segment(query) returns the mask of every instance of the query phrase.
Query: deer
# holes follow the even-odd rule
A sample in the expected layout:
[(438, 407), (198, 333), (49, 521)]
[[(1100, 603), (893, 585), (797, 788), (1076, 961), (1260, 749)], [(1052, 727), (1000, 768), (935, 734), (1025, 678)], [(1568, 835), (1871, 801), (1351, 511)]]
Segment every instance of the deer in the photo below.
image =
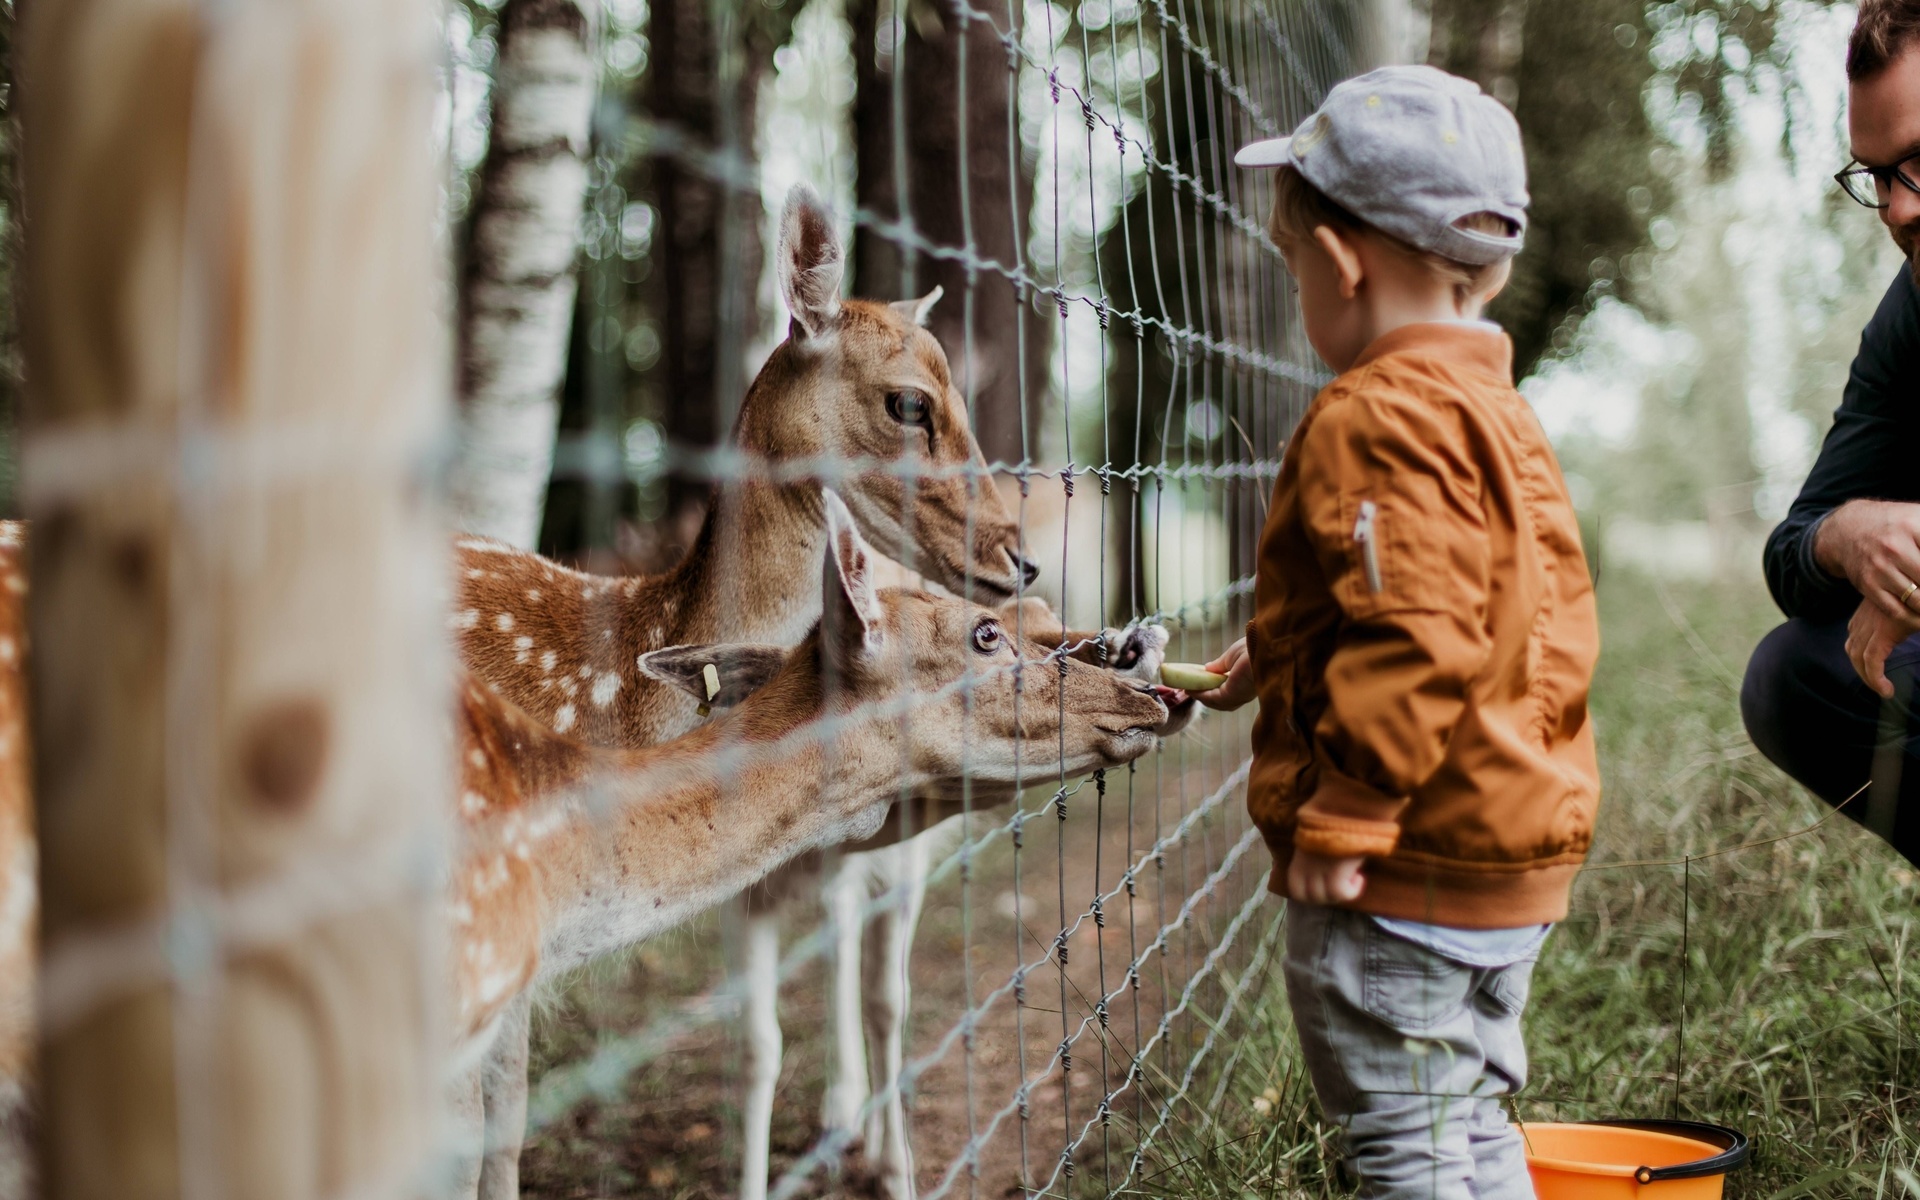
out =
[[(454, 713), (458, 797), (448, 796), (457, 837), (446, 884), (453, 1107), (464, 1134), (454, 1193), (499, 1200), (516, 1195), (527, 1086), (523, 1058), (514, 1077), (514, 1032), (535, 988), (559, 974), (681, 924), (807, 850), (873, 835), (903, 792), (953, 800), (964, 788), (1005, 797), (1023, 777), (1062, 770), (1075, 775), (1129, 762), (1152, 749), (1168, 712), (1154, 690), (1011, 633), (993, 608), (929, 592), (875, 587), (874, 554), (838, 496), (822, 491), (826, 536), (817, 584), (823, 614), (792, 649), (756, 644), (677, 646), (647, 653), (639, 665), (650, 679), (722, 706), (713, 719), (677, 738), (645, 749), (598, 747), (553, 730), (468, 671), (459, 673)], [(0, 750), (0, 850), (5, 857), (0, 948), (8, 953), (0, 1020), (0, 1085), (23, 1091), (31, 1045), (32, 934), (36, 887), (25, 753), (22, 528), (0, 524)]]
[[(1003, 620), (1050, 648), (1151, 680), (1166, 633), (1149, 625), (1087, 634), (1066, 630), (1038, 599), (1019, 595), (1039, 570), (1020, 550), (1019, 527), (990, 481), (944, 351), (924, 324), (942, 292), (891, 304), (840, 297), (845, 256), (824, 203), (804, 185), (791, 190), (781, 213), (776, 253), (778, 283), (790, 316), (787, 339), (773, 351), (743, 398), (732, 441), (748, 465), (744, 478), (723, 481), (688, 553), (671, 571), (652, 577), (596, 577), (494, 540), (458, 537), (451, 623), (465, 667), (533, 718), (584, 743), (633, 749), (653, 745), (696, 727), (704, 698), (647, 678), (637, 665), (647, 654), (674, 644), (731, 641), (792, 645), (820, 615), (817, 590), (807, 585), (824, 539), (822, 485), (810, 464), (848, 466), (835, 480), (857, 525), (887, 556), (912, 565), (934, 587), (1006, 609)], [(773, 1079), (779, 1071), (778, 1029), (770, 983), (760, 992), (778, 941), (758, 913), (745, 970), (756, 988), (750, 998), (748, 1128), (743, 1197), (763, 1193)], [(868, 1034), (880, 1045), (898, 1041), (898, 1018)], [(891, 911), (878, 918), (889, 946), (901, 937)], [(525, 1015), (519, 1013), (519, 1038), (518, 1059), (525, 1058)], [(858, 942), (842, 942), (857, 965)], [(796, 878), (818, 879), (817, 865)]]
[(457, 537), (453, 626), (462, 662), (508, 699), (559, 731), (602, 746), (647, 746), (694, 727), (698, 701), (676, 689), (644, 686), (635, 666), (641, 655), (670, 645), (727, 641), (793, 645), (820, 615), (815, 589), (806, 586), (824, 541), (820, 475), (827, 472), (870, 543), (953, 594), (995, 604), (1011, 601), (1039, 570), (1020, 550), (1019, 529), (991, 482), (940, 344), (923, 326), (942, 292), (892, 304), (840, 298), (844, 256), (829, 212), (809, 187), (794, 187), (782, 209), (776, 255), (780, 292), (791, 314), (788, 338), (773, 350), (743, 397), (732, 437), (741, 476), (720, 481), (702, 526), (682, 560), (663, 575), (615, 577), (584, 574), (498, 541)]
[(873, 836), (903, 793), (957, 803), (963, 788), (1002, 800), (1038, 772), (1081, 774), (1131, 761), (1152, 749), (1169, 714), (1156, 690), (1010, 632), (995, 609), (929, 592), (875, 587), (873, 556), (845, 504), (823, 489), (827, 534), (820, 585), (822, 617), (791, 651), (762, 645), (682, 646), (647, 652), (639, 667), (650, 678), (722, 708), (712, 719), (675, 739), (643, 749), (597, 747), (554, 731), (472, 676), (461, 694), (461, 844), (450, 899), (457, 1000), (454, 1009), (466, 1064), (458, 1111), (486, 1149), (459, 1191), (494, 1199), (517, 1195), (517, 1162), (525, 1115), (524, 1043), (518, 1017), (541, 982), (671, 928), (747, 887), (801, 852)]

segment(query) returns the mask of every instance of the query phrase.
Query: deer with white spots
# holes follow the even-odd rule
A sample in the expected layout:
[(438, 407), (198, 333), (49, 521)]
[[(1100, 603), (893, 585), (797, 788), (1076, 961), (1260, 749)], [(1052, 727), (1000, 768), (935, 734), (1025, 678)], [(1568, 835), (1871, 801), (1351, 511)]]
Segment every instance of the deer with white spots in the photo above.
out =
[(459, 1023), (473, 1053), (462, 1110), (476, 1135), (484, 1127), (487, 1156), (467, 1184), (489, 1199), (517, 1195), (517, 1159), (525, 1115), (525, 1013), (529, 985), (665, 930), (737, 892), (802, 851), (872, 836), (902, 793), (957, 802), (964, 780), (987, 801), (1009, 797), (1017, 780), (1060, 770), (1074, 775), (1130, 761), (1152, 748), (1168, 711), (1152, 689), (1082, 662), (1039, 661), (1059, 652), (1012, 634), (995, 610), (923, 592), (875, 588), (870, 553), (838, 497), (825, 492), (825, 577), (811, 589), (826, 600), (819, 625), (791, 652), (760, 645), (668, 648), (642, 657), (641, 670), (699, 701), (739, 705), (690, 733), (648, 750), (595, 748), (552, 732), (476, 680), (462, 697), (463, 846), (452, 888)]
[[(455, 723), (459, 756), (458, 835), (448, 890), (453, 1030), (458, 1042), (455, 1106), (468, 1138), (457, 1194), (501, 1200), (518, 1195), (518, 1156), (526, 1116), (525, 1023), (529, 989), (540, 981), (665, 930), (735, 893), (803, 851), (872, 835), (903, 792), (954, 800), (964, 783), (986, 798), (1010, 794), (1016, 780), (1059, 771), (1078, 774), (1131, 761), (1151, 749), (1168, 712), (1152, 690), (1084, 663), (1049, 661), (1057, 651), (1007, 631), (995, 610), (929, 593), (875, 587), (871, 553), (844, 504), (825, 492), (822, 570), (809, 589), (824, 599), (822, 617), (791, 651), (759, 644), (676, 647), (649, 653), (639, 665), (651, 680), (732, 709), (678, 739), (645, 750), (594, 747), (553, 731), (468, 674), (461, 683)], [(34, 868), (22, 707), (22, 528), (0, 524), (0, 592), (0, 967), (0, 1088), (20, 1089), (30, 1055)]]
[(647, 746), (694, 727), (698, 701), (675, 690), (641, 684), (639, 656), (670, 645), (728, 640), (793, 645), (819, 615), (818, 598), (806, 585), (823, 544), (821, 476), (842, 494), (864, 534), (885, 554), (912, 566), (945, 590), (992, 604), (1011, 600), (1038, 570), (1020, 552), (1018, 527), (992, 485), (940, 345), (921, 325), (940, 294), (889, 304), (839, 298), (843, 256), (829, 215), (812, 191), (799, 186), (784, 206), (778, 250), (779, 280), (792, 319), (789, 338), (774, 350), (742, 401), (732, 442), (745, 460), (733, 477), (718, 485), (705, 522), (684, 560), (663, 575), (603, 578), (572, 571), (537, 555), (485, 538), (458, 539), (452, 624), (463, 660), (476, 674), (537, 719), (595, 745)]
[[(1064, 630), (1039, 601), (1016, 599), (1038, 571), (1020, 552), (1019, 529), (990, 480), (943, 350), (922, 324), (941, 293), (890, 304), (840, 298), (843, 257), (830, 216), (810, 189), (796, 187), (783, 210), (777, 257), (782, 295), (791, 315), (789, 337), (772, 354), (742, 401), (733, 441), (747, 461), (717, 488), (706, 520), (685, 560), (661, 576), (619, 578), (582, 574), (501, 542), (469, 537), (456, 540), (456, 594), (450, 621), (464, 662), (474, 675), (535, 719), (587, 744), (630, 748), (647, 747), (696, 727), (702, 699), (642, 677), (640, 659), (668, 645), (722, 641), (792, 645), (820, 615), (818, 590), (809, 585), (825, 540), (820, 474), (830, 473), (864, 535), (938, 587), (994, 605), (1020, 605), (1005, 621), (1045, 644), (1150, 677), (1166, 637), (1155, 628), (1080, 635)], [(771, 1088), (781, 1061), (769, 966), (772, 912), (756, 913), (747, 971), (757, 987), (753, 1007), (743, 1197), (763, 1195)], [(879, 944), (893, 947), (913, 932), (889, 911), (875, 921)], [(898, 1045), (899, 1015), (865, 1033), (874, 1046)], [(867, 1095), (864, 1073), (859, 1085), (839, 1087), (828, 1112), (846, 1112), (846, 1097)], [(818, 862), (799, 867), (786, 892), (816, 885)], [(844, 988), (836, 1003), (848, 1011), (883, 1012)], [(888, 1120), (888, 1157), (903, 1156), (901, 1122)], [(858, 934), (841, 949), (858, 971)], [(525, 1061), (525, 1013), (517, 1031), (519, 1061)], [(857, 1045), (841, 1053), (841, 1061), (865, 1061)], [(856, 1028), (860, 1020), (842, 1015), (836, 1029)]]

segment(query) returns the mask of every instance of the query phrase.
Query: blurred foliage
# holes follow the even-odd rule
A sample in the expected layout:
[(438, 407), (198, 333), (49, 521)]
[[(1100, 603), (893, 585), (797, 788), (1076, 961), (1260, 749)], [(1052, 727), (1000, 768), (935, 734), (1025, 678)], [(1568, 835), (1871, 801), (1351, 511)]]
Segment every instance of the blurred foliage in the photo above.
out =
[(1671, 89), (1682, 112), (1697, 112), (1706, 131), (1710, 177), (1721, 178), (1730, 166), (1732, 107), (1736, 93), (1763, 65), (1780, 66), (1773, 55), (1781, 7), (1766, 0), (1681, 0), (1649, 5), (1640, 0), (1433, 0), (1429, 62), (1472, 79), (1514, 108), (1524, 135), (1533, 201), (1527, 248), (1516, 261), (1512, 282), (1489, 312), (1514, 336), (1517, 375), (1525, 376), (1543, 354), (1568, 346), (1574, 323), (1600, 298), (1611, 294), (1644, 307), (1653, 299), (1620, 268), (1625, 257), (1648, 243), (1649, 222), (1673, 203), (1673, 185), (1664, 160), (1668, 143), (1649, 118), (1645, 100), (1650, 86)]

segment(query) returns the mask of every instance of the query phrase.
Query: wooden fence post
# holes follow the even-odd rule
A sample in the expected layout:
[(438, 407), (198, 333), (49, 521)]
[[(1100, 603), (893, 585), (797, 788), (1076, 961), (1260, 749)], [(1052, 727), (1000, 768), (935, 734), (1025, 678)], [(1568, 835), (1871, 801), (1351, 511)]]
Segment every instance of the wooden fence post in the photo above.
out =
[(439, 615), (442, 551), (425, 484), (445, 415), (442, 265), (435, 221), (441, 162), (432, 131), (439, 11), (430, 0), (46, 0), (21, 7), (28, 280), (22, 501), (33, 522), (30, 628), (44, 951), (40, 997), (41, 1189), (50, 1198), (391, 1196), (425, 1191), (438, 1127), (441, 970), (433, 931), (450, 725)]

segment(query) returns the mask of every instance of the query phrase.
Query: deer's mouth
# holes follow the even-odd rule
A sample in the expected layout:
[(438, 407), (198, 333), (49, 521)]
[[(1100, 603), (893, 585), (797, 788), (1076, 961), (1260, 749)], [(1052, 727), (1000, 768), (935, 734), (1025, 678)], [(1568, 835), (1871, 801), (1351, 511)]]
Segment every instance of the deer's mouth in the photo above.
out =
[(1003, 581), (977, 574), (968, 577), (963, 573), (946, 586), (957, 595), (989, 607), (997, 607), (1015, 598), (1018, 594), (1018, 588), (1009, 581)]
[(989, 569), (979, 562), (953, 561), (941, 557), (936, 560), (939, 567), (936, 580), (941, 587), (964, 599), (990, 607), (997, 607), (1016, 598), (1020, 593), (1022, 582), (1020, 573), (1007, 571), (1005, 566)]
[(1129, 761), (1150, 750), (1173, 715), (1173, 707), (1151, 689), (1143, 687), (1139, 692), (1143, 696), (1152, 699), (1155, 714), (1143, 714), (1135, 721), (1096, 721), (1095, 725), (1108, 739), (1117, 761)]

